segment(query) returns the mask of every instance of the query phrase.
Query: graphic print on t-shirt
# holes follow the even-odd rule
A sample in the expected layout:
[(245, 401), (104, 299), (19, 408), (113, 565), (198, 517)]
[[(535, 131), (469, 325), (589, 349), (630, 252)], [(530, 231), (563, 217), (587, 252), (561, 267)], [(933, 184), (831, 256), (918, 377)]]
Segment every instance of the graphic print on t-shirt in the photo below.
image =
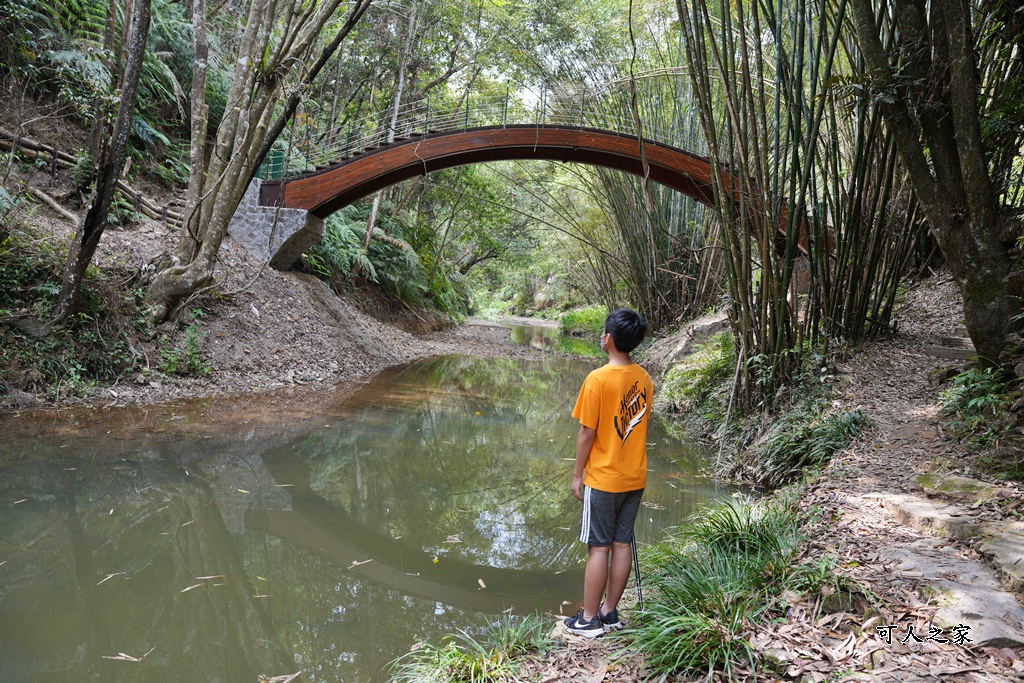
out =
[(613, 418), (616, 432), (623, 443), (642, 420), (647, 413), (648, 407), (648, 393), (646, 387), (640, 391), (639, 382), (635, 382), (622, 398), (619, 408), (619, 414)]

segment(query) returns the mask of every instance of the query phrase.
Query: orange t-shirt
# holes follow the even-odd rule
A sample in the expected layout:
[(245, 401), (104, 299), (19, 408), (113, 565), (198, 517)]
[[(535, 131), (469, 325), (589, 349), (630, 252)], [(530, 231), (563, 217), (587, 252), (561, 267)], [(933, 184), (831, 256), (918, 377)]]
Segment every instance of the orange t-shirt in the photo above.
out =
[(602, 491), (613, 493), (637, 490), (645, 487), (647, 470), (646, 441), (654, 385), (647, 372), (636, 363), (622, 366), (608, 364), (590, 373), (582, 385), (572, 415), (584, 426), (596, 430), (596, 436), (585, 469), (584, 484)]

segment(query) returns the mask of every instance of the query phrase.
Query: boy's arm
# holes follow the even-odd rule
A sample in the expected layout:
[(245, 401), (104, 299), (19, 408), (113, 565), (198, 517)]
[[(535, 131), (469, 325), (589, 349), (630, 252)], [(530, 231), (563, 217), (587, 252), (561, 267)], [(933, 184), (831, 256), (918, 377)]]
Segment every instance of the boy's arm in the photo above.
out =
[(596, 430), (581, 425), (577, 440), (575, 462), (571, 489), (574, 496), (581, 501), (583, 500), (581, 492), (583, 484), (583, 478), (584, 472), (596, 435)]

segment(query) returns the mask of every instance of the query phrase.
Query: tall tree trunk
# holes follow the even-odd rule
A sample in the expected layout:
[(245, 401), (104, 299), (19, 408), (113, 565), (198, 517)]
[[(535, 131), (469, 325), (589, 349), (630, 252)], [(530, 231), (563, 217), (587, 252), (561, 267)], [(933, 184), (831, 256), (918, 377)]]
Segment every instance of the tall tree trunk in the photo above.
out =
[(182, 251), (192, 259), (199, 247), (198, 235), (200, 222), (202, 193), (206, 170), (205, 156), (208, 127), (208, 106), (206, 102), (206, 93), (209, 47), (206, 29), (206, 0), (192, 0), (193, 43), (195, 56), (191, 94), (191, 118), (190, 170), (185, 217), (182, 238)]
[[(269, 14), (272, 8), (272, 0), (254, 0), (249, 7), (224, 115), (220, 123), (203, 182), (200, 186), (207, 199), (198, 203), (199, 212), (197, 233), (193, 235), (183, 230), (180, 236), (177, 251), (179, 263), (158, 273), (146, 294), (152, 322), (158, 322), (168, 318), (188, 295), (210, 281), (216, 250), (211, 257), (207, 248), (214, 217), (224, 213), (221, 205), (232, 200), (236, 188), (230, 173), (231, 168), (239, 164), (243, 155), (237, 151), (233, 154), (234, 142), (240, 128), (247, 131), (253, 103), (256, 78), (254, 74), (256, 57), (265, 53), (269, 36)], [(217, 248), (227, 229), (226, 220), (222, 232), (216, 242)], [(238, 199), (234, 199), (231, 211), (237, 205)]]
[[(388, 145), (395, 140), (398, 115), (406, 80), (407, 67), (411, 52), (411, 41), (416, 29), (417, 13), (419, 5), (419, 0), (414, 0), (411, 8), (402, 51), (400, 56), (395, 88), (392, 100), (386, 139)], [(379, 190), (374, 196), (363, 242), (364, 249), (368, 249), (370, 244), (384, 190)]]
[(63, 325), (77, 309), (84, 275), (106, 226), (107, 216), (116, 188), (116, 184), (123, 165), (125, 148), (132, 124), (142, 64), (147, 46), (148, 33), (150, 22), (150, 0), (136, 0), (130, 31), (127, 40), (127, 57), (117, 115), (107, 153), (97, 167), (95, 194), (84, 221), (77, 231), (71, 246), (64, 271), (62, 288), (52, 321), (56, 325)]
[[(357, 0), (345, 22), (332, 39), (323, 49), (318, 59), (308, 70), (303, 80), (303, 85), (308, 85), (313, 82), (335, 53), (366, 11), (370, 6), (372, 0)], [(283, 110), (270, 128), (267, 136), (256, 156), (254, 166), (246, 185), (254, 179), (259, 166), (265, 159), (274, 143), (285, 129), (288, 121), (296, 112), (303, 91), (301, 87), (292, 94), (284, 105)], [(331, 125), (335, 124), (332, 115)]]
[[(276, 107), (284, 97), (283, 84), (289, 69), (304, 63), (309, 56), (314, 42), (343, 0), (325, 0), (298, 4), (280, 0), (254, 0), (250, 6), (239, 48), (226, 109), (205, 169), (196, 232), (183, 231), (178, 244), (177, 254), (180, 262), (158, 273), (146, 293), (150, 322), (157, 323), (166, 319), (200, 288), (211, 281), (216, 257), (234, 213), (257, 168), (289, 114), (285, 111), (272, 127)], [(286, 101), (286, 109), (298, 104), (298, 93), (327, 61), (370, 1), (360, 0), (353, 7), (348, 20), (314, 66), (303, 74), (297, 89)]]
[[(98, 163), (105, 155), (107, 138), (106, 133), (108, 111), (106, 101), (101, 97), (96, 97), (93, 102), (93, 114), (94, 120), (87, 141), (87, 148), (94, 164)], [(104, 36), (101, 62), (106, 69), (110, 79), (110, 87), (115, 88), (118, 81), (116, 73), (117, 69), (117, 64), (113, 58), (116, 25), (118, 10), (118, 0), (108, 0), (106, 20), (104, 26)]]

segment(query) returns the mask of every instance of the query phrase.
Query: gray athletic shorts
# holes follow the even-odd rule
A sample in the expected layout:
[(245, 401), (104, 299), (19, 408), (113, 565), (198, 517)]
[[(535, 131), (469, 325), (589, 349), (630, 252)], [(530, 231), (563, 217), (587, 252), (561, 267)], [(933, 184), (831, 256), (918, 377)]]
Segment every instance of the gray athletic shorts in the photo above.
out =
[(614, 542), (631, 544), (634, 536), (634, 524), (641, 501), (644, 489), (617, 493), (610, 493), (584, 486), (583, 493), (583, 515), (580, 541), (592, 546), (608, 547)]

